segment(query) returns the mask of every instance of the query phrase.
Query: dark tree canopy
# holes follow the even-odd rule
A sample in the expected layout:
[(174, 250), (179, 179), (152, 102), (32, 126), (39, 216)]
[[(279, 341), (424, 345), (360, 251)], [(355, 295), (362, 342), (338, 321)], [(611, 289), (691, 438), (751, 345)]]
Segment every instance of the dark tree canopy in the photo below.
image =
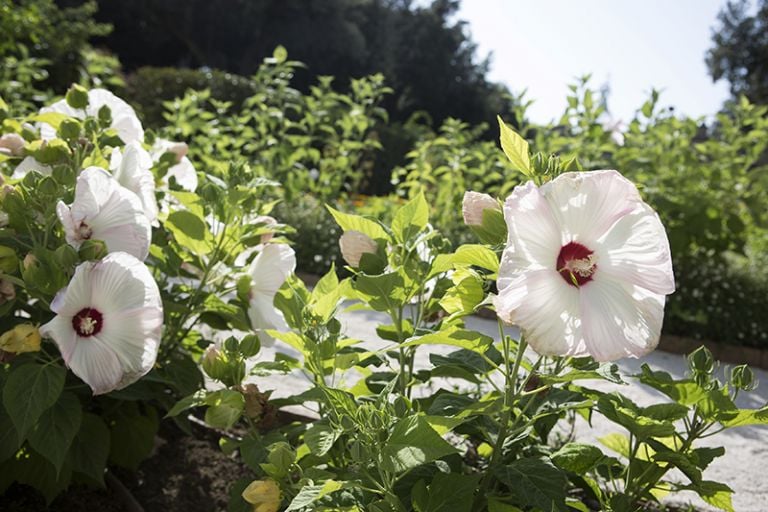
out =
[(754, 103), (768, 104), (768, 0), (758, 0), (756, 13), (752, 16), (749, 11), (751, 3), (747, 0), (728, 1), (718, 17), (719, 25), (713, 32), (712, 38), (714, 45), (709, 51), (706, 60), (710, 73), (714, 80), (725, 79), (730, 82), (731, 92), (734, 96), (745, 95)]
[[(436, 0), (427, 6), (416, 6), (409, 0), (99, 0), (97, 19), (114, 25), (114, 31), (102, 41), (118, 56), (128, 71), (144, 66), (209, 67), (243, 75), (253, 74), (264, 57), (269, 56), (277, 45), (285, 45), (291, 58), (308, 64), (308, 72), (297, 78), (296, 85), (303, 87), (313, 82), (317, 75), (335, 75), (342, 86), (351, 78), (382, 71), (395, 91), (387, 106), (396, 119), (405, 119), (415, 111), (426, 110), (437, 124), (450, 115), (473, 123), (492, 121), (496, 113), (506, 110), (508, 99), (505, 88), (486, 79), (489, 59), (477, 60), (475, 46), (469, 37), (462, 22), (453, 20), (460, 0)], [(78, 0), (58, 0), (66, 5)]]

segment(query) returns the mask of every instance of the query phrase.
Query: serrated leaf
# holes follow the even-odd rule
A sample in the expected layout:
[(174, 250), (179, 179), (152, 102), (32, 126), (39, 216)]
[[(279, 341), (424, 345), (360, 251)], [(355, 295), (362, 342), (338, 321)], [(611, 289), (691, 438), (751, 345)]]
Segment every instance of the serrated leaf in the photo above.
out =
[(205, 419), (206, 423), (216, 428), (227, 429), (233, 426), (235, 422), (239, 419), (244, 409), (245, 401), (242, 394), (233, 390), (223, 389), (206, 395), (205, 403), (209, 406), (205, 414)]
[(454, 473), (439, 473), (434, 476), (429, 486), (426, 501), (421, 508), (421, 512), (471, 512), (475, 491), (481, 475), (466, 475)]
[(392, 230), (399, 241), (403, 242), (412, 238), (417, 233), (425, 228), (429, 220), (429, 208), (422, 190), (418, 195), (397, 210), (392, 221)]
[(565, 503), (567, 478), (563, 472), (555, 467), (551, 462), (535, 458), (526, 458), (517, 460), (506, 466), (498, 468), (495, 473), (499, 480), (507, 486), (520, 505), (537, 507), (542, 510), (551, 511), (567, 512), (568, 508)]
[(494, 273), (498, 272), (499, 262), (495, 252), (486, 246), (471, 244), (467, 244), (459, 247), (456, 251), (453, 257), (454, 263), (461, 265), (471, 265), (483, 268)]
[(405, 300), (404, 281), (401, 275), (395, 272), (375, 276), (359, 275), (354, 282), (354, 288), (360, 298), (366, 302), (373, 309), (377, 311), (394, 311), (402, 305)]
[(329, 211), (343, 231), (358, 231), (374, 239), (388, 240), (389, 237), (383, 227), (374, 221), (361, 216), (343, 213), (329, 206), (326, 206)]
[(579, 474), (585, 474), (595, 468), (604, 457), (604, 455), (600, 449), (595, 446), (581, 443), (569, 443), (563, 447), (551, 456), (552, 461), (559, 467), (568, 471)]
[(397, 473), (401, 473), (430, 462), (447, 455), (458, 452), (455, 448), (445, 441), (429, 424), (423, 416), (410, 416), (399, 420), (394, 427), (391, 435), (382, 449), (382, 464), (387, 470)]
[(70, 456), (73, 471), (84, 474), (102, 485), (105, 470), (110, 450), (110, 431), (102, 419), (92, 413), (85, 413), (82, 417), (80, 428), (73, 441), (70, 451)]
[(52, 365), (25, 364), (12, 371), (8, 377), (3, 390), (3, 404), (13, 423), (20, 439), (26, 438), (27, 433), (39, 418), (42, 413), (56, 402), (63, 389), (66, 372), (63, 367)]
[(506, 125), (500, 116), (497, 117), (500, 129), (500, 143), (505, 154), (514, 167), (526, 176), (533, 177), (533, 170), (530, 163), (529, 148), (527, 141)]
[(79, 400), (72, 392), (63, 392), (56, 403), (43, 412), (33, 429), (29, 432), (28, 439), (31, 446), (41, 455), (46, 458), (53, 464), (58, 475), (77, 432), (79, 431), (82, 415), (82, 410)]
[(171, 232), (180, 246), (188, 249), (196, 255), (201, 256), (209, 254), (212, 246), (212, 236), (208, 227), (204, 219), (188, 210), (178, 210), (169, 214), (164, 223), (165, 227)]
[(328, 453), (340, 435), (339, 431), (334, 429), (326, 423), (317, 422), (308, 429), (304, 435), (304, 441), (314, 455), (323, 456)]
[(319, 485), (304, 485), (285, 511), (286, 512), (290, 512), (300, 510), (311, 505), (313, 503), (325, 496), (342, 488), (342, 483), (334, 480), (329, 480)]
[(422, 336), (410, 339), (403, 343), (401, 347), (406, 347), (422, 345), (443, 345), (454, 346), (482, 354), (486, 352), (493, 342), (493, 339), (478, 332), (465, 329), (455, 326)]

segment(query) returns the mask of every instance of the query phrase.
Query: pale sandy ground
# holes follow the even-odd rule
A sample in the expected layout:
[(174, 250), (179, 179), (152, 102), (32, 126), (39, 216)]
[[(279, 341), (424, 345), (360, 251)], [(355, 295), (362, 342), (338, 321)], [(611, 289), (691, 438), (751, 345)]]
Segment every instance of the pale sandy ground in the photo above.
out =
[[(768, 512), (768, 427), (740, 427), (701, 441), (701, 445), (718, 445), (726, 447), (726, 454), (713, 462), (704, 474), (705, 479), (719, 481), (727, 484), (735, 491), (733, 502), (736, 512)], [(387, 320), (385, 316), (376, 312), (358, 311), (342, 314), (341, 318), (346, 334), (350, 337), (366, 341), (365, 347), (380, 348), (382, 343), (375, 334), (376, 325)], [(624, 375), (637, 373), (641, 364), (646, 361), (652, 368), (666, 371), (676, 377), (685, 375), (687, 365), (682, 356), (657, 351), (640, 360), (627, 360), (618, 362)], [(292, 374), (265, 378), (250, 378), (264, 389), (275, 389), (274, 397), (288, 396), (309, 388), (310, 384), (302, 374)], [(643, 406), (665, 401), (663, 395), (634, 381), (630, 385), (620, 386), (598, 381), (589, 381), (590, 386), (606, 390), (619, 390), (636, 402)], [(591, 427), (585, 423), (577, 425), (576, 436), (579, 441), (591, 442), (611, 432), (622, 432), (621, 428), (601, 418), (596, 418)], [(738, 398), (739, 406), (755, 408), (768, 404), (768, 371), (754, 370), (760, 382), (758, 389), (752, 393)], [(467, 320), (468, 327), (485, 333), (498, 339), (498, 327), (495, 321), (472, 317)], [(679, 503), (692, 503), (702, 510), (718, 510), (708, 506), (691, 492), (672, 501)], [(428, 352), (424, 349), (416, 362), (419, 367), (429, 367)], [(277, 347), (269, 348), (265, 347), (258, 359), (271, 360)], [(455, 349), (451, 347), (439, 347), (432, 350), (445, 353)], [(296, 412), (311, 413), (307, 408)], [(290, 353), (291, 349), (278, 349)]]

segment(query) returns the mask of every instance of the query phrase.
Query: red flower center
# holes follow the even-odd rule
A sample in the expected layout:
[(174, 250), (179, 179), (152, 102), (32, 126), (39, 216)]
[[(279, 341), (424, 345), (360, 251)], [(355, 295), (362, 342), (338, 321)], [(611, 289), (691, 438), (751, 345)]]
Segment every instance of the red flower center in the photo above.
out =
[(72, 318), (72, 326), (79, 336), (84, 337), (89, 337), (97, 334), (102, 330), (103, 324), (103, 316), (98, 310), (91, 308), (83, 308)]
[(561, 248), (560, 252), (557, 258), (556, 268), (565, 281), (572, 286), (579, 287), (592, 280), (592, 277), (597, 268), (596, 258), (593, 251), (581, 244), (576, 242), (570, 242)]

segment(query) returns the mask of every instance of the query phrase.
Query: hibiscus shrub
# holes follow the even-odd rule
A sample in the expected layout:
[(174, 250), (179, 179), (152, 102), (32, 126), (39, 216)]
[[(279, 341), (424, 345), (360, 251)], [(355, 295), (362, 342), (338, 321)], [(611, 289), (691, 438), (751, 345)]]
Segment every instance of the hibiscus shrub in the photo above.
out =
[[(238, 329), (245, 332), (278, 326), (274, 317), (258, 308), (283, 281), (250, 281), (254, 272), (273, 275), (270, 255), (274, 248), (291, 263), (292, 251), (280, 236), (289, 229), (267, 215), (276, 196), (276, 183), (256, 177), (248, 166), (237, 165), (200, 172), (187, 157), (188, 146), (147, 135), (132, 108), (107, 90), (72, 87), (64, 99), (32, 114), (10, 111), (0, 99), (0, 168), (3, 184), (0, 199), (0, 385), (3, 394), (0, 403), (0, 491), (16, 481), (39, 489), (49, 501), (72, 482), (103, 483), (107, 465), (135, 468), (152, 450), (160, 419), (180, 398), (198, 390), (204, 382), (195, 358), (225, 330)], [(238, 344), (250, 357), (259, 351), (258, 337)], [(175, 419), (181, 428), (188, 430), (186, 418)]]
[[(716, 379), (713, 356), (703, 348), (689, 356), (690, 376), (678, 379), (645, 365), (628, 381), (611, 361), (652, 352), (660, 336), (666, 294), (675, 290), (669, 245), (659, 217), (641, 198), (635, 185), (615, 171), (566, 172), (565, 165), (528, 154), (528, 143), (502, 124), (502, 144), (513, 167), (532, 180), (514, 189), (503, 205), (488, 195), (467, 192), (463, 206), (465, 222), (482, 243), (465, 244), (455, 249), (430, 223), (430, 209), (422, 192), (396, 210), (390, 223), (329, 208), (342, 231), (338, 244), (351, 276), (340, 281), (333, 267), (311, 290), (291, 275), (273, 297), (286, 322), (284, 328), (265, 331), (293, 355), (256, 363), (257, 373), (280, 367), (305, 375), (307, 390), (273, 401), (246, 377), (246, 354), (235, 338), (206, 353), (202, 368), (220, 388), (191, 394), (168, 413), (173, 416), (200, 405), (207, 420), (220, 427), (247, 426), (248, 435), (222, 439), (223, 450), (238, 455), (254, 471), (254, 478), (235, 482), (229, 510), (293, 511), (314, 510), (436, 511), (602, 510), (618, 512), (646, 510), (668, 493), (689, 489), (720, 510), (733, 511), (729, 486), (703, 478), (704, 469), (725, 450), (698, 446), (696, 441), (727, 428), (768, 423), (768, 409), (739, 409), (733, 402), (738, 393), (754, 389), (754, 378), (746, 365), (733, 368), (725, 382)], [(384, 318), (376, 328), (377, 340), (349, 338), (338, 317), (349, 301)], [(580, 440), (566, 426), (595, 420), (597, 415), (629, 432), (600, 438), (601, 447)], [(669, 399), (644, 408), (617, 390), (617, 384), (650, 386)], [(475, 331), (464, 320), (482, 308), (494, 308), (500, 320), (498, 337)], [(298, 406), (312, 413), (314, 420), (272, 429), (277, 406)], [(674, 468), (681, 471), (684, 479), (667, 477)]]

